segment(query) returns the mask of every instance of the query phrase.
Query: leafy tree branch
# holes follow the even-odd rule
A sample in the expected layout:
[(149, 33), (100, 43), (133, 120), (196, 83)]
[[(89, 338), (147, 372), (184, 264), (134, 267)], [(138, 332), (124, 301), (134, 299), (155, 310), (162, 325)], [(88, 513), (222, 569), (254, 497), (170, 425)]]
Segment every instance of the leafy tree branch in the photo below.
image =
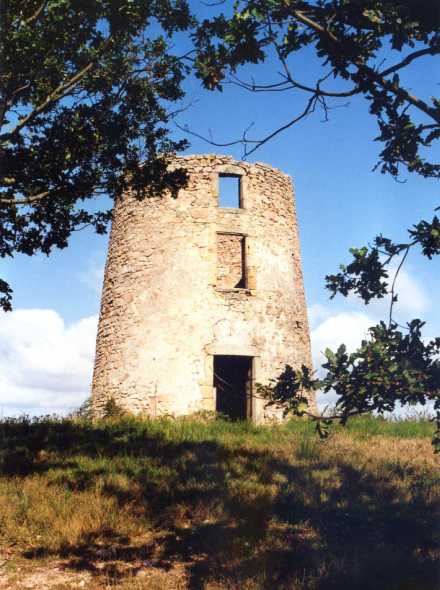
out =
[[(440, 177), (439, 163), (425, 161), (421, 154), (421, 147), (428, 147), (440, 137), (440, 104), (437, 99), (425, 100), (404, 86), (398, 72), (426, 56), (437, 56), (440, 52), (440, 16), (433, 0), (424, 0), (420, 3), (367, 0), (360, 2), (346, 0), (336, 3), (325, 0), (317, 4), (298, 0), (287, 4), (257, 0), (246, 0), (237, 3), (233, 17), (220, 16), (202, 22), (194, 38), (199, 51), (196, 61), (197, 72), (208, 89), (221, 88), (224, 83), (235, 84), (252, 92), (278, 92), (295, 90), (310, 93), (317, 97), (335, 99), (361, 94), (370, 102), (370, 112), (377, 118), (380, 134), (377, 139), (386, 145), (380, 155), (381, 170), (398, 177), (400, 164), (426, 177)], [(333, 79), (352, 84), (348, 90), (322, 88), (323, 77), (313, 86), (299, 82), (288, 62), (290, 58), (308, 46), (313, 46), (318, 57)], [(262, 83), (246, 82), (237, 78), (237, 70), (242, 64), (264, 62), (273, 48), (281, 64), (281, 82)], [(417, 46), (424, 46), (409, 53), (387, 69), (376, 63), (382, 50), (388, 48), (394, 53), (403, 53)], [(416, 112), (429, 119), (424, 123), (415, 123)], [(331, 106), (322, 100), (321, 105), (326, 114)], [(278, 132), (290, 127), (283, 123)]]
[(430, 259), (440, 254), (440, 221), (436, 214), (431, 221), (423, 220), (408, 230), (410, 241), (403, 243), (395, 243), (381, 235), (376, 236), (371, 247), (354, 248), (350, 249), (353, 259), (349, 264), (340, 266), (340, 273), (326, 276), (326, 287), (331, 293), (332, 298), (338, 293), (346, 296), (352, 292), (362, 298), (365, 303), (369, 303), (373, 298), (382, 298), (390, 293), (388, 280), (389, 276), (387, 268), (392, 261), (398, 256), (402, 256), (395, 276), (391, 286), (391, 299), (390, 324), (392, 320), (392, 308), (397, 299), (395, 292), (395, 285), (397, 276), (405, 261), (410, 250), (417, 247), (423, 255)]
[[(169, 134), (170, 106), (183, 98), (182, 82), (188, 72), (188, 65), (172, 52), (170, 40), (174, 32), (188, 30), (195, 24), (185, 0), (118, 0), (114, 2), (84, 2), (80, 0), (0, 0), (0, 257), (11, 257), (18, 253), (30, 255), (40, 252), (49, 255), (53, 248), (66, 248), (72, 232), (91, 226), (98, 233), (105, 232), (111, 217), (111, 209), (103, 198), (120, 199), (129, 187), (139, 199), (169, 191), (174, 192), (187, 181), (184, 172), (168, 170), (168, 159), (186, 146), (186, 141), (173, 141)], [(5, 281), (0, 281), (0, 306), (10, 310), (12, 290)]]
[[(424, 323), (419, 320), (414, 320), (409, 323), (405, 332), (400, 331), (395, 323), (389, 326), (382, 322), (371, 328), (369, 338), (362, 341), (360, 348), (350, 354), (342, 344), (335, 353), (328, 349), (325, 352), (326, 361), (322, 366), (325, 371), (323, 379), (315, 378), (308, 367), (303, 366), (301, 370), (295, 370), (288, 366), (276, 381), (268, 385), (259, 387), (259, 392), (267, 398), (269, 406), (281, 407), (286, 415), (291, 414), (308, 417), (316, 423), (318, 432), (323, 439), (328, 436), (330, 427), (335, 421), (344, 424), (353, 416), (374, 412), (381, 414), (394, 411), (398, 404), (402, 407), (432, 402), (435, 414), (432, 420), (435, 426), (433, 441), (436, 451), (440, 451), (440, 337), (425, 343), (422, 338), (422, 330)], [(325, 394), (332, 392), (338, 395), (334, 410), (331, 414), (316, 414), (306, 409), (307, 391), (320, 390)]]

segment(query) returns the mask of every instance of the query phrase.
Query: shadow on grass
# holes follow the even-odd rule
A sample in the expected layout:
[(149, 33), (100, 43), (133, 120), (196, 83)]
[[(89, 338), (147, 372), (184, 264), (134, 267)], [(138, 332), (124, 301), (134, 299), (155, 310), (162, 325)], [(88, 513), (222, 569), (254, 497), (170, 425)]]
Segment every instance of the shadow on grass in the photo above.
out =
[[(438, 553), (438, 513), (425, 488), (414, 480), (405, 482), (405, 472), (400, 478), (361, 469), (345, 455), (331, 460), (308, 442), (290, 455), (278, 446), (261, 448), (234, 444), (234, 440), (174, 440), (154, 426), (143, 427), (140, 422), (127, 420), (94, 426), (86, 423), (63, 422), (31, 424), (10, 423), (2, 425), (0, 431), (4, 445), (3, 470), (5, 475), (24, 478), (32, 473), (55, 472), (53, 483), (74, 491), (88, 489), (101, 480), (103, 494), (115, 499), (128, 518), (136, 519), (140, 513), (154, 525), (150, 539), (137, 541), (110, 529), (83, 536), (80, 542), (53, 549), (43, 545), (23, 554), (29, 559), (51, 556), (64, 557), (68, 568), (88, 571), (116, 582), (150, 567), (169, 572), (177, 562), (185, 564), (189, 590), (203, 590), (208, 583), (217, 584), (217, 588), (305, 589), (410, 590), (439, 590)], [(115, 483), (114, 475), (126, 477), (131, 484), (122, 488)]]

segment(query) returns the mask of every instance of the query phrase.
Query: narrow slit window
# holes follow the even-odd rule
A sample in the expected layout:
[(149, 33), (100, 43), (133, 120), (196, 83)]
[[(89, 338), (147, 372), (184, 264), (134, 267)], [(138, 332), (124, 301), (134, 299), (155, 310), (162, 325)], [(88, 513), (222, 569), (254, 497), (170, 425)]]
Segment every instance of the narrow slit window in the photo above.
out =
[(219, 174), (219, 207), (224, 208), (241, 208), (241, 179), (239, 175), (225, 174)]
[(222, 288), (247, 288), (246, 273), (245, 246), (245, 236), (236, 234), (223, 234), (219, 233), (217, 236), (217, 285)]

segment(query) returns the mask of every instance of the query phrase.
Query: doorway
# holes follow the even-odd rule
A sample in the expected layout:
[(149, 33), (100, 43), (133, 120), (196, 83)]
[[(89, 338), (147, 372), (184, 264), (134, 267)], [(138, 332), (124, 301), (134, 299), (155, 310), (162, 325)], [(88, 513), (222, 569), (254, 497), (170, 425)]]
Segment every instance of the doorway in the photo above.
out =
[(215, 355), (214, 358), (213, 384), (216, 389), (216, 411), (226, 415), (231, 419), (236, 420), (242, 420), (252, 417), (252, 365), (253, 357), (245, 356), (219, 355)]

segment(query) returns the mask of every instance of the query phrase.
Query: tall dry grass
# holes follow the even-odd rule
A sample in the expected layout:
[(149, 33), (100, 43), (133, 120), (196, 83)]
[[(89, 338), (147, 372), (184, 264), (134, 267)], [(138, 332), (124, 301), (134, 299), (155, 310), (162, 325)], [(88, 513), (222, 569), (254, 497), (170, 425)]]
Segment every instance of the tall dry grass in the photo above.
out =
[(124, 417), (93, 424), (78, 420), (3, 421), (0, 425), (0, 542), (24, 568), (59, 559), (70, 572), (89, 572), (97, 589), (111, 583), (120, 588), (250, 589), (329, 589), (438, 590), (440, 482), (438, 464), (430, 443), (431, 425), (427, 420), (388, 422), (367, 417), (351, 423), (348, 429), (338, 429), (326, 444), (318, 442), (308, 422), (294, 421), (282, 426), (258, 427), (251, 424), (189, 419), (153, 421)]

